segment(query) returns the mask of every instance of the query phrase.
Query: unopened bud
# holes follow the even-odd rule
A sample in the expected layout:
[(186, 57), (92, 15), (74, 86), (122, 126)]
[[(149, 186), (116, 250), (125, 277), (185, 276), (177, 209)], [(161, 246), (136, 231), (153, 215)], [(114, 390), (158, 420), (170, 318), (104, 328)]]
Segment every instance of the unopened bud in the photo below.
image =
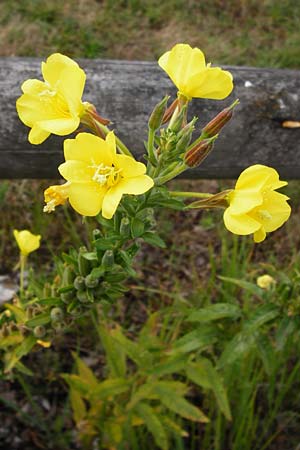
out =
[(81, 276), (85, 276), (89, 274), (91, 269), (90, 264), (90, 262), (85, 258), (84, 258), (83, 254), (87, 252), (87, 251), (86, 247), (83, 246), (79, 248), (78, 259), (78, 263), (79, 271)]
[(128, 217), (123, 217), (120, 224), (120, 233), (122, 236), (126, 236), (129, 235), (130, 229), (130, 221)]
[(164, 124), (168, 122), (171, 118), (175, 110), (178, 105), (179, 101), (177, 97), (168, 108), (165, 112), (162, 120), (162, 124)]
[(112, 250), (106, 250), (102, 258), (102, 264), (105, 268), (109, 268), (113, 266), (114, 262), (114, 254)]
[(74, 286), (76, 290), (83, 290), (85, 287), (85, 278), (82, 276), (81, 275), (77, 276), (74, 280)]
[(165, 96), (162, 100), (162, 101), (157, 104), (154, 108), (150, 116), (148, 124), (149, 128), (153, 130), (156, 130), (161, 126), (164, 114), (165, 114), (166, 108), (167, 103), (169, 99), (169, 96)]
[(187, 109), (187, 105), (184, 105), (181, 109), (174, 121), (172, 124), (172, 120), (169, 126), (170, 129), (175, 133), (179, 132), (186, 124), (186, 117)]
[(37, 338), (41, 338), (45, 336), (46, 332), (46, 330), (44, 326), (40, 325), (41, 326), (36, 326), (33, 331), (35, 337)]
[(176, 153), (179, 154), (185, 151), (188, 146), (189, 146), (194, 128), (194, 120), (193, 120), (183, 128), (180, 132), (181, 137), (179, 139), (176, 145)]
[(199, 166), (212, 150), (214, 141), (216, 137), (208, 139), (205, 139), (201, 141), (189, 150), (188, 150), (184, 156), (184, 161), (187, 166), (191, 167), (195, 167)]
[(85, 286), (92, 289), (98, 286), (99, 282), (99, 281), (97, 278), (93, 278), (90, 274), (85, 277)]
[(66, 304), (70, 303), (74, 298), (74, 293), (72, 292), (67, 292), (65, 293), (61, 293), (60, 296), (61, 300)]
[(59, 322), (63, 320), (64, 314), (62, 309), (58, 307), (56, 307), (52, 309), (50, 313), (51, 320), (55, 322)]
[(101, 231), (98, 229), (94, 229), (93, 232), (93, 239), (96, 240), (100, 238), (101, 236)]
[(74, 277), (75, 276), (73, 271), (70, 266), (66, 266), (64, 269), (63, 275), (62, 278), (62, 285), (64, 286), (68, 286), (73, 283)]
[(89, 301), (89, 299), (88, 299), (86, 291), (78, 291), (76, 297), (77, 295), (77, 299), (82, 303), (88, 303)]
[(233, 104), (228, 107), (224, 109), (216, 116), (204, 127), (202, 131), (202, 135), (206, 138), (209, 138), (214, 136), (219, 133), (224, 126), (229, 122), (232, 117), (234, 108), (239, 102), (237, 99)]

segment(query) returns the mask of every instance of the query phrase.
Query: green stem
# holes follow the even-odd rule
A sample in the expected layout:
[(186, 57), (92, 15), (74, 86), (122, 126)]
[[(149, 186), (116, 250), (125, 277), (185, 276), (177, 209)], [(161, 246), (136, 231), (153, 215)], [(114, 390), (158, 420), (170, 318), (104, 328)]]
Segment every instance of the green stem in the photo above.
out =
[[(121, 153), (128, 156), (133, 157), (132, 153), (130, 151), (122, 141), (115, 135), (117, 146)], [(98, 127), (103, 131), (106, 136), (111, 130), (101, 123), (95, 119), (94, 119), (97, 123)]]
[(148, 153), (150, 161), (151, 163), (152, 159), (154, 161), (156, 161), (156, 156), (154, 152), (154, 144), (155, 130), (149, 128), (148, 135)]
[(214, 194), (207, 193), (189, 192), (173, 191), (169, 191), (169, 194), (173, 197), (187, 197), (204, 198), (208, 198), (212, 196)]
[(26, 261), (26, 256), (22, 254), (20, 256), (20, 293), (22, 296), (24, 289), (24, 276)]
[(164, 184), (177, 176), (181, 173), (185, 171), (188, 167), (184, 164), (183, 163), (178, 166), (172, 171), (164, 176), (158, 177), (154, 179), (154, 181), (156, 185), (160, 185)]

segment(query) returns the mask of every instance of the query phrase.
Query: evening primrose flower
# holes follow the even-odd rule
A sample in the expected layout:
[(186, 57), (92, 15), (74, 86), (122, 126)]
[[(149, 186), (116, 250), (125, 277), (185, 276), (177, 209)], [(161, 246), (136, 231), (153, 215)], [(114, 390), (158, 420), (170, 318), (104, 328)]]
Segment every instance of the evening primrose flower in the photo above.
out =
[(291, 209), (287, 202), (288, 197), (275, 191), (277, 189), (287, 184), (287, 182), (279, 180), (279, 176), (276, 170), (270, 167), (262, 165), (253, 165), (242, 172), (238, 179), (234, 190), (229, 193), (227, 198), (229, 206), (225, 211), (223, 216), (225, 225), (228, 230), (235, 234), (242, 235), (248, 235), (254, 233), (254, 242), (260, 242), (266, 238), (266, 233), (276, 230), (287, 221), (291, 213)]
[(262, 275), (257, 278), (256, 282), (259, 287), (266, 290), (270, 290), (272, 286), (276, 284), (276, 283), (275, 279), (271, 276), (267, 274), (263, 275)]
[(68, 134), (76, 130), (80, 122), (80, 118), (84, 113), (84, 105), (81, 100), (85, 83), (86, 76), (84, 72), (75, 61), (59, 53), (55, 53), (48, 57), (47, 61), (42, 63), (41, 69), (45, 82), (35, 79), (30, 79), (24, 82), (21, 87), (23, 94), (16, 102), (17, 111), (20, 118), (23, 123), (31, 128), (28, 138), (30, 143), (35, 144), (41, 144), (52, 133), (60, 136)]
[(79, 133), (75, 139), (67, 139), (64, 143), (64, 154), (66, 162), (59, 166), (59, 172), (68, 182), (59, 187), (55, 186), (48, 188), (45, 192), (45, 199), (47, 203), (45, 210), (49, 211), (67, 197), (72, 207), (80, 214), (86, 216), (95, 216), (101, 211), (104, 218), (110, 219), (114, 215), (123, 194), (132, 194), (137, 195), (142, 194), (149, 190), (154, 184), (153, 180), (145, 174), (147, 168), (143, 163), (137, 162), (134, 158), (116, 153), (116, 145), (114, 133), (109, 131), (105, 140), (89, 133)]
[(188, 99), (194, 98), (223, 99), (230, 94), (233, 88), (232, 76), (230, 72), (225, 71), (218, 67), (211, 67), (210, 63), (206, 65), (204, 53), (198, 48), (192, 48), (187, 44), (177, 44), (169, 51), (162, 55), (159, 59), (158, 64), (169, 76), (178, 89), (180, 94)]
[(41, 236), (32, 234), (31, 232), (27, 230), (23, 230), (19, 231), (15, 229), (13, 232), (15, 238), (20, 250), (20, 252), (23, 257), (27, 257), (29, 253), (30, 253), (38, 249), (40, 245), (40, 242)]

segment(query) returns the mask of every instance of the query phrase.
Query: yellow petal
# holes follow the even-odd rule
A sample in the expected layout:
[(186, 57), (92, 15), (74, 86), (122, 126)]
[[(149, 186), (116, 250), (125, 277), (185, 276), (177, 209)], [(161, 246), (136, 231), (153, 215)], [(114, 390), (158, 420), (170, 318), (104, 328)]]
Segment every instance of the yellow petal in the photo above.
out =
[(97, 165), (101, 163), (107, 166), (111, 166), (113, 161), (113, 157), (112, 150), (111, 146), (107, 144), (107, 142), (100, 138), (89, 133), (79, 133), (75, 139), (68, 139), (64, 141), (64, 155), (66, 160), (75, 160), (84, 161), (89, 164), (93, 163)]
[(258, 230), (261, 226), (260, 222), (251, 217), (246, 214), (240, 215), (234, 215), (230, 214), (230, 208), (227, 208), (224, 213), (223, 217), (225, 226), (230, 231), (235, 234), (242, 235), (246, 235), (251, 234)]
[(19, 231), (15, 229), (13, 233), (22, 255), (25, 256), (39, 248), (41, 236), (32, 234), (31, 232), (27, 230), (23, 230)]
[(136, 177), (126, 178), (122, 179), (117, 185), (118, 189), (124, 194), (131, 194), (138, 195), (142, 194), (146, 192), (151, 188), (152, 188), (154, 184), (153, 179), (146, 175), (141, 175)]
[(253, 238), (256, 243), (259, 243), (263, 241), (266, 237), (266, 232), (264, 228), (265, 227), (262, 227), (254, 233), (254, 237)]
[(72, 133), (74, 131), (78, 128), (80, 121), (81, 120), (77, 117), (73, 118), (59, 118), (48, 120), (40, 120), (39, 122), (39, 126), (46, 131), (50, 133), (56, 134), (61, 136)]
[(62, 72), (60, 80), (57, 89), (66, 101), (69, 107), (70, 113), (76, 116), (83, 114), (83, 105), (81, 99), (83, 92), (85, 84), (86, 76), (83, 70), (78, 67), (74, 66), (65, 68)]
[(192, 48), (187, 44), (177, 44), (168, 52), (161, 56), (158, 62), (160, 66), (169, 76), (173, 82), (182, 93), (185, 94), (188, 87), (189, 78), (202, 71), (205, 67), (205, 57), (201, 50), (197, 48)]
[(94, 174), (94, 170), (88, 166), (86, 162), (75, 160), (69, 160), (61, 164), (58, 168), (59, 172), (62, 176), (64, 178), (69, 181), (78, 183), (82, 183), (91, 182)]
[(38, 344), (43, 347), (45, 348), (49, 348), (51, 346), (51, 342), (49, 341), (45, 341), (39, 339), (37, 340), (37, 344)]
[(254, 208), (263, 203), (263, 197), (261, 193), (256, 191), (243, 189), (244, 190), (236, 190), (238, 189), (232, 191), (229, 195), (230, 210), (230, 214), (242, 214), (246, 213), (250, 211)]
[(236, 184), (235, 189), (252, 189), (258, 191), (264, 189), (277, 189), (287, 184), (286, 182), (279, 180), (279, 176), (276, 170), (271, 167), (257, 164), (249, 167), (242, 172), (239, 177)]
[(121, 200), (123, 193), (119, 186), (119, 182), (118, 184), (109, 189), (106, 193), (103, 199), (102, 210), (102, 216), (107, 219), (111, 219), (115, 213), (116, 210)]
[(33, 126), (29, 133), (28, 138), (29, 142), (32, 144), (36, 145), (40, 144), (46, 140), (49, 137), (50, 133), (40, 128), (38, 124), (37, 124)]
[(71, 184), (68, 190), (69, 197), (69, 201), (74, 210), (80, 214), (84, 216), (96, 216), (100, 212), (102, 205), (103, 197), (107, 189), (101, 187), (96, 183), (86, 183), (82, 184), (72, 183)]
[(42, 73), (45, 80), (53, 87), (54, 87), (57, 81), (60, 80), (62, 71), (69, 67), (79, 67), (77, 63), (70, 58), (66, 56), (59, 53), (56, 53), (51, 55), (47, 58), (46, 62), (42, 62)]
[(133, 177), (145, 174), (146, 170), (146, 166), (142, 163), (137, 161), (133, 158), (125, 155), (121, 155), (117, 154), (114, 159), (114, 163), (115, 167), (119, 169), (121, 168), (122, 170), (122, 176), (127, 177)]
[(35, 79), (29, 79), (22, 83), (21, 90), (26, 94), (36, 95), (44, 91), (48, 88), (47, 87), (45, 83), (39, 80)]
[(195, 75), (190, 78), (188, 84), (187, 91), (190, 97), (214, 99), (221, 100), (225, 98), (232, 92), (233, 88), (233, 79), (231, 73), (227, 71), (225, 71), (218, 67), (214, 68), (208, 67), (205, 71)]
[(259, 220), (263, 226), (266, 232), (274, 231), (283, 225), (288, 219), (291, 213), (291, 208), (287, 201), (288, 197), (275, 191), (271, 191), (264, 195), (264, 200), (263, 204), (256, 208), (249, 215), (257, 220)]
[(114, 156), (116, 153), (116, 139), (113, 131), (110, 131), (106, 136), (106, 142), (108, 146), (110, 149), (112, 155)]
[(42, 102), (38, 96), (34, 96), (30, 94), (24, 94), (17, 100), (16, 105), (17, 111), (21, 121), (26, 125), (32, 127), (36, 123), (42, 120), (55, 119), (57, 115), (52, 103)]

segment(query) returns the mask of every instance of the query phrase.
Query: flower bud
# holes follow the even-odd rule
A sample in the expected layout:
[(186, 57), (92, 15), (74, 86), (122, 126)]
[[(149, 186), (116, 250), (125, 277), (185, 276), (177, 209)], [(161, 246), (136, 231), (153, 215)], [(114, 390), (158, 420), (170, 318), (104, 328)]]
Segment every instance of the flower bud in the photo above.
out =
[(114, 254), (112, 250), (106, 250), (102, 258), (102, 265), (106, 268), (111, 268), (113, 266), (114, 262)]
[(74, 298), (74, 293), (72, 292), (67, 292), (65, 293), (61, 293), (60, 296), (61, 300), (66, 304), (71, 302)]
[(43, 338), (45, 336), (46, 332), (46, 330), (44, 326), (40, 325), (41, 326), (36, 326), (33, 331), (35, 337), (38, 338)]
[(89, 301), (86, 291), (78, 291), (76, 295), (78, 300), (80, 301), (78, 302), (84, 303), (88, 303)]
[(85, 287), (85, 278), (82, 276), (81, 275), (77, 276), (74, 280), (74, 286), (76, 290), (83, 290)]
[(220, 132), (223, 127), (229, 122), (232, 117), (234, 108), (239, 102), (237, 99), (233, 104), (228, 107), (224, 109), (216, 116), (204, 127), (202, 131), (202, 135), (206, 138), (208, 138), (212, 137)]
[(101, 236), (101, 231), (98, 229), (94, 229), (93, 232), (93, 239), (96, 240), (100, 238)]
[(50, 313), (51, 320), (55, 322), (59, 322), (63, 320), (64, 314), (62, 309), (58, 307), (56, 307), (52, 309)]
[(62, 279), (62, 285), (64, 286), (68, 286), (73, 283), (74, 277), (74, 273), (70, 266), (66, 266), (64, 269)]
[(164, 124), (168, 122), (171, 118), (175, 110), (178, 105), (179, 101), (177, 97), (168, 108), (165, 112), (162, 120), (162, 124)]
[(154, 108), (150, 116), (148, 124), (149, 128), (155, 131), (156, 130), (161, 126), (164, 114), (165, 114), (166, 108), (167, 103), (169, 99), (169, 96), (165, 96), (162, 100), (162, 101), (157, 104)]
[(199, 166), (202, 162), (208, 155), (211, 151), (213, 147), (214, 140), (215, 140), (217, 136), (214, 137), (209, 139), (205, 139), (196, 144), (196, 145), (186, 152), (184, 156), (184, 161), (187, 166), (191, 167), (195, 167)]
[(85, 286), (92, 289), (98, 286), (99, 282), (100, 281), (96, 278), (93, 278), (90, 274), (86, 276), (84, 282), (85, 280)]
[(181, 109), (174, 121), (172, 124), (172, 120), (169, 126), (170, 129), (175, 133), (179, 132), (186, 124), (187, 105), (184, 105)]
[(84, 277), (89, 274), (91, 269), (90, 264), (90, 262), (85, 258), (84, 258), (83, 254), (87, 252), (87, 250), (85, 246), (83, 246), (79, 248), (78, 259), (78, 264), (80, 275)]
[(120, 234), (123, 236), (128, 236), (130, 232), (130, 221), (128, 217), (123, 217), (120, 224)]
[(261, 288), (266, 290), (270, 290), (276, 283), (276, 280), (271, 276), (267, 274), (264, 275), (260, 276), (259, 276), (256, 281), (257, 285)]
[(194, 128), (194, 118), (190, 123), (185, 126), (180, 132), (180, 137), (176, 145), (175, 149), (177, 154), (184, 152), (189, 145), (192, 137), (192, 135)]

